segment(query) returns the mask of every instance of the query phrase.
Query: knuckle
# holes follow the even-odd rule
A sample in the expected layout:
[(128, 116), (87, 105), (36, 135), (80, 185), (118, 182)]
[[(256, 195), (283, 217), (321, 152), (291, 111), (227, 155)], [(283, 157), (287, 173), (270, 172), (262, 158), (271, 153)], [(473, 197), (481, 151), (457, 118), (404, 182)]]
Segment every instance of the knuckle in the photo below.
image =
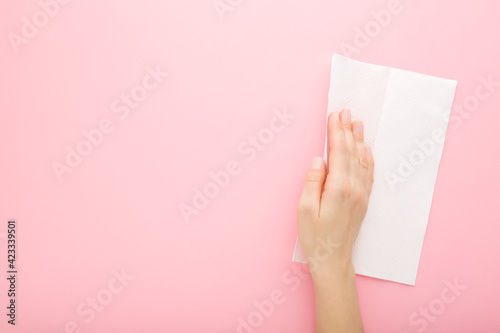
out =
[(306, 177), (305, 181), (308, 183), (321, 183), (323, 179), (323, 176), (321, 172), (318, 171), (320, 170), (310, 170), (306, 176)]
[(366, 160), (367, 159), (361, 158), (359, 158), (359, 165), (364, 169), (368, 169), (368, 164)]
[(315, 209), (311, 202), (303, 200), (302, 199), (299, 203), (297, 210), (297, 214), (300, 216), (313, 216), (314, 214)]
[(348, 147), (346, 142), (342, 140), (342, 141), (337, 142), (335, 145), (337, 151), (342, 154), (347, 154), (348, 150)]
[(341, 184), (340, 189), (340, 194), (342, 198), (346, 199), (350, 198), (351, 194), (351, 185), (349, 179), (346, 177), (344, 177)]
[(341, 202), (350, 201), (353, 194), (353, 187), (351, 183), (349, 175), (335, 175), (337, 176), (327, 178), (325, 185), (325, 191), (329, 192)]
[(356, 206), (360, 206), (365, 200), (365, 194), (361, 184), (360, 185), (359, 182), (352, 186), (351, 194), (351, 198)]

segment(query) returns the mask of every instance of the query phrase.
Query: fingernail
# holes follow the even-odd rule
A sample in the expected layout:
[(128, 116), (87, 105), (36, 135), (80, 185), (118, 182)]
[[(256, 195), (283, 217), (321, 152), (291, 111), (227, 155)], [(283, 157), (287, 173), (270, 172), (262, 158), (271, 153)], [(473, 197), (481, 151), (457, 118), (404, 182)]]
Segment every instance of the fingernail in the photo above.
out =
[(363, 123), (361, 121), (357, 121), (355, 122), (354, 123), (353, 130), (354, 134), (355, 134), (359, 135), (363, 133)]
[(344, 109), (342, 112), (342, 117), (344, 121), (344, 122), (349, 123), (351, 122), (351, 113), (349, 109)]
[(340, 121), (339, 114), (338, 112), (333, 112), (333, 115), (336, 120)]
[(311, 165), (311, 169), (321, 169), (323, 163), (323, 159), (320, 157), (315, 157), (312, 162)]
[(365, 148), (367, 156), (372, 157), (373, 155), (371, 147), (366, 146)]

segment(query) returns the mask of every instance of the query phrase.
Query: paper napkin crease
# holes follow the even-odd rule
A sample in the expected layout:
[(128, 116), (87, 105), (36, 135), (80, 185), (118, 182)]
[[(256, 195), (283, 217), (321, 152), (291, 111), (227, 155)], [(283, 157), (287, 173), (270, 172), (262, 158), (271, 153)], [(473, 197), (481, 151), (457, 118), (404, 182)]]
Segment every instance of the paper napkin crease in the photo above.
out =
[[(353, 250), (353, 264), (357, 274), (413, 285), (415, 284), (419, 260), (430, 211), (436, 178), (444, 144), (444, 140), (457, 82), (414, 72), (360, 62), (334, 53), (332, 61), (327, 117), (331, 112), (346, 108), (352, 111), (352, 120), (363, 120), (366, 144), (372, 147), (375, 161), (374, 182), (367, 212)], [(305, 263), (307, 260), (297, 240), (292, 261)], [(327, 161), (327, 147), (325, 139), (325, 161)]]

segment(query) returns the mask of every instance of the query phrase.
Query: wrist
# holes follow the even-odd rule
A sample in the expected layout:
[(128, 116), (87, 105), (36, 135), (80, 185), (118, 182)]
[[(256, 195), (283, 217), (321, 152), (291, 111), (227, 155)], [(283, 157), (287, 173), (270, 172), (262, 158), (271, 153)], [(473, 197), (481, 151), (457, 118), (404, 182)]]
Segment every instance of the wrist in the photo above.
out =
[(311, 273), (312, 278), (315, 285), (331, 284), (335, 282), (343, 283), (344, 282), (355, 279), (355, 272), (354, 267), (351, 261), (345, 263), (333, 266), (334, 265), (316, 267)]

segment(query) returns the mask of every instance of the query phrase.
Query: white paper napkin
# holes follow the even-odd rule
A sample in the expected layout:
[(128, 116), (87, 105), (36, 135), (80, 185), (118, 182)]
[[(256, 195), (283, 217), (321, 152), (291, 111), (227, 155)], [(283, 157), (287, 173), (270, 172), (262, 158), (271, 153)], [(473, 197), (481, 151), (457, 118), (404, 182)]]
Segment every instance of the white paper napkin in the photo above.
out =
[[(374, 183), (367, 213), (353, 251), (353, 263), (357, 274), (413, 285), (415, 284), (419, 260), (430, 211), (435, 182), (441, 157), (447, 125), (457, 82), (408, 71), (364, 63), (334, 54), (332, 64), (327, 116), (331, 112), (346, 108), (350, 109), (354, 120), (359, 119), (364, 122), (366, 143), (373, 147), (375, 163)], [(307, 260), (297, 240), (293, 257), (293, 261), (306, 263)], [(325, 144), (325, 162), (327, 157)]]

